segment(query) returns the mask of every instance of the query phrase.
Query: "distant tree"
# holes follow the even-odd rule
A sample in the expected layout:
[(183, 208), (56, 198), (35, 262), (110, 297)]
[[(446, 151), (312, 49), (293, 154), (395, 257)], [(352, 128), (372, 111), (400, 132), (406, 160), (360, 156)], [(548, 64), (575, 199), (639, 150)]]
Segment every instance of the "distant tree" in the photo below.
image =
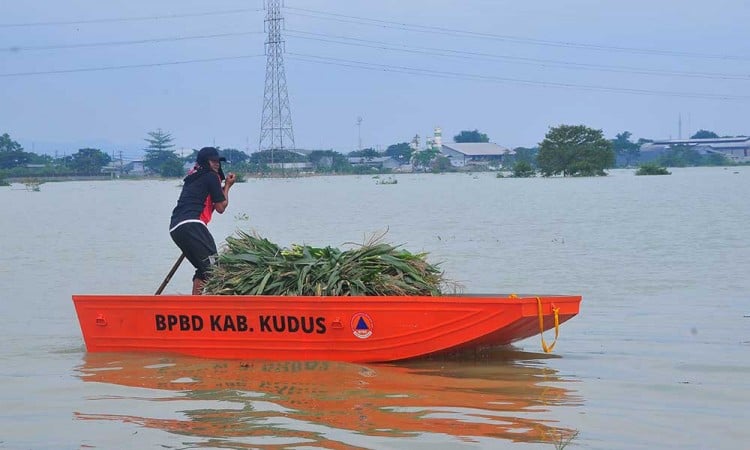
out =
[(145, 148), (146, 154), (144, 160), (144, 166), (161, 175), (167, 177), (180, 176), (183, 174), (182, 161), (171, 149), (175, 146), (171, 143), (173, 140), (171, 134), (163, 132), (160, 128), (156, 130), (148, 133), (149, 138), (143, 139), (150, 144)]
[[(228, 160), (222, 164), (223, 170), (225, 172), (234, 172), (237, 176), (243, 172), (248, 172), (253, 171), (249, 159), (250, 157), (243, 151), (233, 148), (219, 149), (220, 156), (224, 157)], [(197, 153), (193, 157), (192, 161), (196, 161)]]
[(226, 158), (228, 163), (233, 164), (239, 164), (244, 162), (249, 159), (249, 155), (242, 151), (237, 149), (232, 148), (220, 149), (220, 155)]
[(454, 142), (459, 143), (482, 143), (489, 142), (489, 138), (485, 133), (481, 133), (476, 129), (472, 131), (462, 130), (458, 135), (454, 136)]
[(640, 145), (631, 141), (630, 138), (633, 135), (628, 131), (624, 131), (624, 132), (617, 134), (615, 139), (612, 140), (612, 145), (615, 155), (625, 159), (625, 165), (630, 167), (631, 161), (637, 160), (640, 156)]
[(161, 128), (154, 131), (146, 133), (151, 137), (143, 139), (149, 143), (149, 145), (145, 150), (167, 150), (175, 146), (171, 143), (173, 140), (170, 133), (163, 132)]
[(715, 139), (720, 137), (715, 133), (711, 131), (701, 129), (692, 136), (691, 135), (691, 139)]
[(38, 154), (31, 152), (28, 153), (30, 160), (29, 158), (29, 163), (34, 164), (54, 165), (55, 160), (52, 156), (44, 154)]
[(523, 160), (516, 162), (513, 167), (512, 177), (517, 178), (521, 178), (534, 177), (536, 172), (534, 168), (530, 162)]
[(10, 169), (22, 166), (28, 163), (31, 159), (31, 155), (23, 151), (23, 147), (17, 142), (12, 140), (9, 135), (6, 133), (0, 136), (0, 169)]
[(274, 149), (272, 150), (265, 150), (252, 153), (247, 161), (254, 165), (263, 165), (273, 163), (281, 163), (304, 162), (308, 161), (307, 157), (291, 151), (282, 149)]
[(449, 158), (439, 153), (430, 163), (429, 165), (431, 172), (436, 173), (452, 172), (456, 170), (451, 163)]
[(411, 160), (411, 158), (413, 151), (411, 147), (408, 143), (404, 142), (403, 143), (393, 144), (388, 147), (385, 152), (385, 155), (397, 160), (402, 164), (407, 163)]
[(440, 153), (438, 149), (424, 149), (426, 150), (417, 151), (413, 153), (412, 158), (412, 162), (415, 167), (425, 170), (429, 169), (432, 161), (436, 159)]
[(327, 169), (332, 166), (334, 154), (337, 153), (332, 150), (314, 150), (308, 155), (308, 159), (313, 166), (317, 168), (322, 168)]
[(162, 164), (159, 172), (161, 176), (166, 177), (182, 177), (186, 175), (185, 165), (183, 161), (178, 157), (174, 158), (171, 158)]
[(366, 149), (349, 152), (348, 155), (350, 157), (362, 157), (368, 159), (370, 159), (382, 156), (379, 152), (372, 148), (366, 148)]
[(515, 162), (528, 162), (532, 167), (536, 167), (536, 159), (539, 151), (538, 147), (527, 148), (525, 147), (518, 147), (514, 149), (515, 154), (513, 158)]
[(561, 174), (565, 176), (606, 176), (604, 170), (613, 166), (615, 161), (615, 155), (610, 142), (604, 138), (601, 130), (592, 129), (583, 125), (572, 126), (568, 125), (563, 125), (550, 129), (540, 146), (537, 163), (542, 175), (546, 177)]
[(658, 161), (660, 165), (668, 167), (677, 167), (700, 166), (703, 158), (697, 150), (687, 145), (676, 145), (660, 156)]
[(316, 171), (341, 173), (342, 172), (348, 172), (351, 166), (346, 157), (339, 153), (332, 150), (317, 150), (312, 152), (307, 156)]
[(710, 153), (703, 156), (703, 164), (710, 166), (728, 166), (734, 164), (726, 155), (719, 153)]
[(10, 138), (9, 134), (5, 133), (0, 137), (0, 152), (19, 151), (23, 150), (22, 146), (18, 143)]
[(100, 175), (103, 167), (111, 162), (111, 157), (106, 153), (98, 149), (90, 148), (86, 148), (82, 149), (79, 149), (78, 152), (70, 156), (70, 166), (77, 174), (84, 175)]

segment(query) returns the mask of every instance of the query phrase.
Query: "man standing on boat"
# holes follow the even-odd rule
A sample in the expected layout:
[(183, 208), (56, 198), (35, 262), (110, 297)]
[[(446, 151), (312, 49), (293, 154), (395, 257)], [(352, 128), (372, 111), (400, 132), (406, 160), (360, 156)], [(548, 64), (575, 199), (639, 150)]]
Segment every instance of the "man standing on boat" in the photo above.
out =
[(201, 295), (211, 266), (218, 252), (215, 242), (207, 227), (213, 212), (223, 213), (228, 205), (229, 191), (236, 179), (235, 174), (230, 173), (225, 177), (220, 163), (227, 160), (213, 147), (204, 147), (198, 153), (195, 165), (184, 179), (183, 187), (170, 221), (170, 236), (186, 257), (196, 269), (193, 279), (192, 295)]

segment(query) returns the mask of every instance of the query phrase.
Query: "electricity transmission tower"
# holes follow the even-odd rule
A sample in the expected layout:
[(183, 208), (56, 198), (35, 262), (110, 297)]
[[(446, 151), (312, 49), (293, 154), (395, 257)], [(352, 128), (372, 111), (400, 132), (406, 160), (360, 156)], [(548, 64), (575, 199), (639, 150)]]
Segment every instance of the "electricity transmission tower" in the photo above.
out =
[(281, 34), (283, 19), (281, 12), (281, 6), (282, 0), (266, 0), (265, 5), (267, 12), (265, 22), (267, 37), (265, 44), (266, 64), (266, 73), (259, 148), (260, 151), (268, 150), (295, 149), (291, 116), (283, 58), (284, 44)]

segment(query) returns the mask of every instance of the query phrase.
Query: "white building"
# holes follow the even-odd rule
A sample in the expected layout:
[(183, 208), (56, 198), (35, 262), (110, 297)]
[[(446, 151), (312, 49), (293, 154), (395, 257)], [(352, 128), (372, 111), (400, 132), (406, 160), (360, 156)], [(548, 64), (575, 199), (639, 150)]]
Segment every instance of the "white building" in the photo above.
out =
[(441, 145), (440, 153), (448, 158), (454, 167), (478, 166), (487, 167), (491, 166), (497, 168), (502, 166), (504, 159), (509, 156), (515, 155), (515, 151), (506, 148), (494, 143), (451, 143)]

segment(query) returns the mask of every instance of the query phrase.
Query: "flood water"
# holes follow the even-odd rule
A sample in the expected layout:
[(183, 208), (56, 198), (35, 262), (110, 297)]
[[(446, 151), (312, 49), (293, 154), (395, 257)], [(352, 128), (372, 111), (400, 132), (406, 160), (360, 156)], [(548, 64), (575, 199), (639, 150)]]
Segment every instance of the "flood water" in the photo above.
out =
[[(38, 192), (25, 191), (21, 185), (0, 188), (0, 374), (0, 449), (146, 449), (307, 448), (438, 449), (482, 448), (557, 449), (605, 449), (743, 449), (750, 441), (746, 418), (750, 397), (750, 167), (674, 169), (671, 176), (638, 177), (628, 170), (615, 170), (605, 178), (499, 179), (492, 174), (397, 175), (398, 184), (378, 184), (369, 176), (251, 179), (232, 188), (228, 212), (215, 216), (210, 228), (219, 244), (237, 229), (252, 230), (282, 245), (347, 246), (386, 231), (385, 240), (414, 252), (423, 250), (469, 293), (582, 294), (581, 314), (561, 326), (559, 339), (551, 356), (542, 351), (538, 335), (508, 347), (459, 358), (373, 365), (332, 362), (221, 361), (166, 355), (86, 354), (71, 299), (72, 294), (153, 294), (180, 253), (167, 234), (169, 215), (179, 193), (178, 181), (113, 181), (45, 183)], [(191, 270), (185, 262), (164, 293), (190, 293)]]

